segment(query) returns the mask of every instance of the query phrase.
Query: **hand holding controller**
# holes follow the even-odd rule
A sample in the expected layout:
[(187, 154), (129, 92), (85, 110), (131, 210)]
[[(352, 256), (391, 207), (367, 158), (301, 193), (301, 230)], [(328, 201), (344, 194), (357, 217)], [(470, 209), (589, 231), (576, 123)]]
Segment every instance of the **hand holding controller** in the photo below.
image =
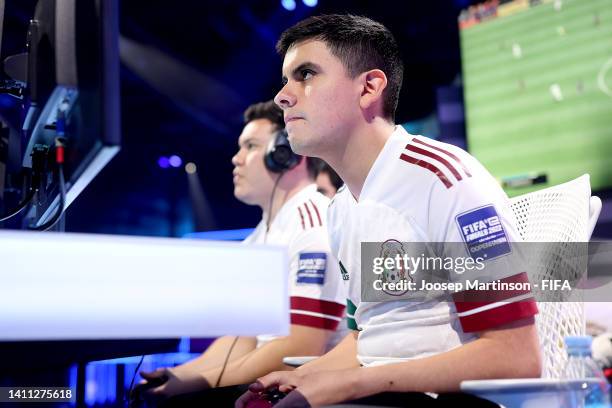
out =
[(247, 403), (246, 408), (267, 408), (271, 407), (275, 405), (288, 394), (281, 392), (276, 388), (272, 388), (261, 393), (257, 399), (252, 399)]
[(143, 400), (143, 395), (146, 391), (157, 387), (162, 385), (168, 381), (168, 375), (161, 375), (154, 377), (148, 377), (146, 382), (143, 382), (137, 385), (132, 391), (130, 395), (130, 406), (138, 406)]

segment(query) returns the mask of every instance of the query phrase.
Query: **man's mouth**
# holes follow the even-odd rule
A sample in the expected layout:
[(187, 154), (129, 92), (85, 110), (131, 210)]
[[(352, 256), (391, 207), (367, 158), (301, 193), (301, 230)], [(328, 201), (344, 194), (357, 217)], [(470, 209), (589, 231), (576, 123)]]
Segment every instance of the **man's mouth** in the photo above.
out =
[(304, 118), (297, 116), (290, 116), (286, 118), (285, 121), (286, 125), (288, 123), (302, 119)]

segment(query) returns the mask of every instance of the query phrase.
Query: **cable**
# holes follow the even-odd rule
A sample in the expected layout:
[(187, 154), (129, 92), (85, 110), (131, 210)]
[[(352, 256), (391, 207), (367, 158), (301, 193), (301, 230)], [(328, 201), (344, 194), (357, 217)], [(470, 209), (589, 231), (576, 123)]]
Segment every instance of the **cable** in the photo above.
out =
[[(268, 212), (268, 218), (266, 226), (266, 236), (270, 227), (271, 214), (272, 210), (274, 196), (278, 185), (282, 176), (286, 173), (283, 170), (279, 175), (275, 181), (270, 197)], [(220, 373), (215, 385), (215, 388), (219, 387), (223, 375), (227, 366), (229, 359), (234, 348), (240, 336), (235, 336), (226, 356)], [(265, 244), (266, 239), (265, 235), (264, 240)]]
[[(269, 230), (271, 222), (270, 223), (274, 196), (278, 185), (282, 177), (286, 171), (282, 171), (279, 175), (275, 181), (270, 197), (268, 212), (268, 219), (266, 225), (266, 234), (264, 237), (264, 243), (266, 242), (267, 234)], [(215, 385), (215, 388), (219, 387), (222, 377), (224, 373), (233, 349), (237, 342), (240, 336), (236, 336), (233, 341), (229, 349), (224, 362), (220, 373)]]
[[(286, 171), (282, 171), (279, 175), (275, 181), (270, 197), (268, 212), (268, 218), (266, 226), (266, 234), (264, 237), (264, 243), (266, 242), (267, 234), (269, 230), (271, 222), (270, 223), (272, 210), (274, 196), (278, 185), (282, 177)], [(223, 375), (234, 347), (239, 339), (239, 336), (236, 336), (233, 341), (229, 349), (220, 373), (215, 385), (215, 389), (219, 386)]]
[(47, 158), (48, 151), (48, 147), (44, 145), (36, 144), (32, 152), (32, 175), (29, 188), (25, 198), (13, 209), (8, 213), (0, 218), (0, 223), (16, 216), (31, 203), (35, 195), (39, 190), (40, 182)]
[(30, 203), (38, 190), (38, 188), (30, 188), (25, 198), (13, 209), (9, 213), (5, 215), (0, 218), (0, 223), (14, 217), (23, 211)]
[(59, 220), (63, 213), (66, 199), (65, 186), (64, 176), (63, 171), (63, 165), (59, 164), (58, 167), (59, 179), (60, 197), (60, 201), (58, 205), (58, 208), (53, 216), (50, 220), (43, 224), (38, 226), (33, 225), (29, 225), (28, 228), (29, 230), (42, 231), (47, 231), (54, 227)]
[(235, 336), (235, 337), (229, 349), (220, 373), (215, 385), (215, 388), (219, 387), (221, 380), (227, 365), (232, 352), (234, 347), (236, 344), (239, 338), (239, 336)]
[[(266, 228), (266, 235), (264, 238), (264, 243), (265, 243), (270, 226), (271, 215), (273, 203), (274, 196), (278, 185), (282, 177), (286, 171), (282, 171), (277, 178), (274, 184), (270, 197), (268, 212), (268, 218)], [(229, 349), (224, 362), (220, 373), (215, 385), (215, 389), (219, 386), (223, 375), (234, 347), (239, 339), (239, 336), (236, 336), (233, 341)]]
[(58, 171), (60, 200), (57, 210), (51, 219), (45, 223), (39, 226), (31, 225), (27, 226), (29, 230), (43, 231), (47, 231), (54, 227), (63, 214), (66, 200), (66, 192), (63, 168), (64, 156), (64, 149), (65, 147), (63, 138), (57, 137), (55, 141), (56, 162), (58, 167)]
[(132, 377), (127, 395), (124, 400), (124, 404), (126, 401), (129, 405), (131, 393), (132, 394), (135, 378), (142, 364), (145, 357), (143, 354), (134, 372)]
[(268, 218), (266, 222), (266, 237), (264, 237), (264, 243), (265, 243), (267, 236), (267, 232), (269, 232), (272, 216), (272, 209), (274, 196), (278, 185), (280, 181), (280, 180), (285, 173), (287, 171), (282, 171), (276, 180), (271, 193), (270, 198), (268, 212)]

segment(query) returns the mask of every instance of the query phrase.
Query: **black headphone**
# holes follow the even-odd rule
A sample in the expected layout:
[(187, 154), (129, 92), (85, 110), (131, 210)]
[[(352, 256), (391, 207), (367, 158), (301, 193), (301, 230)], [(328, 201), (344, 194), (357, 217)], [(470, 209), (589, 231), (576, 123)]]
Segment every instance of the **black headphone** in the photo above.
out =
[(283, 129), (277, 132), (268, 146), (264, 159), (265, 166), (270, 171), (276, 173), (280, 173), (284, 171), (292, 169), (300, 163), (302, 156), (296, 154), (292, 151), (288, 139), (287, 131)]

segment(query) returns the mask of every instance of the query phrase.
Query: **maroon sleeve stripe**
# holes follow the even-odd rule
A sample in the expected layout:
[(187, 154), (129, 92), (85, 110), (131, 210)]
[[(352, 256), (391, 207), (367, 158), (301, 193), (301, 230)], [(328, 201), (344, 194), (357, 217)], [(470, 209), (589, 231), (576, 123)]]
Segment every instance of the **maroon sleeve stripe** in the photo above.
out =
[[(519, 290), (469, 290), (458, 292), (453, 294), (453, 298), (456, 308), (459, 313), (464, 312), (494, 303), (499, 302), (506, 301), (518, 296), (524, 295), (530, 293), (531, 291), (527, 289), (523, 289)], [(527, 273), (523, 272), (499, 280), (500, 283), (529, 283)]]
[(434, 153), (429, 151), (410, 144), (409, 143), (406, 147), (407, 150), (429, 157), (441, 163), (450, 170), (457, 180), (457, 181), (461, 181), (462, 179), (461, 175), (449, 161), (442, 157)]
[(312, 298), (292, 296), (290, 299), (290, 309), (295, 310), (301, 310), (333, 316), (340, 318), (343, 316), (345, 305), (340, 303)]
[(320, 226), (323, 226), (321, 217), (317, 207), (313, 201), (311, 200), (309, 200), (314, 209), (317, 216), (318, 220)]
[(300, 314), (296, 314), (292, 313), (290, 320), (291, 324), (299, 325), (330, 330), (336, 330), (340, 322), (335, 320), (319, 317), (307, 315)]
[(452, 153), (448, 151), (432, 145), (425, 142), (419, 139), (413, 137), (412, 141), (423, 145), (426, 146), (443, 153), (457, 161), (464, 171), (468, 177), (471, 177), (471, 175), (467, 168), (463, 163), (457, 156)]
[(459, 318), (462, 327), (464, 332), (475, 332), (487, 330), (515, 321), (533, 316), (538, 313), (537, 303), (532, 299), (529, 300), (507, 303), (497, 307)]
[(305, 203), (303, 204), (305, 208), (309, 218), (310, 222), (310, 226), (313, 227), (314, 227), (314, 224), (312, 216), (307, 204), (308, 203)]
[(418, 159), (407, 155), (403, 153), (400, 155), (400, 159), (401, 159), (409, 163), (417, 165), (428, 170), (433, 173), (442, 181), (446, 188), (450, 188), (453, 184), (450, 182), (446, 176), (439, 168), (432, 164), (423, 160)]

